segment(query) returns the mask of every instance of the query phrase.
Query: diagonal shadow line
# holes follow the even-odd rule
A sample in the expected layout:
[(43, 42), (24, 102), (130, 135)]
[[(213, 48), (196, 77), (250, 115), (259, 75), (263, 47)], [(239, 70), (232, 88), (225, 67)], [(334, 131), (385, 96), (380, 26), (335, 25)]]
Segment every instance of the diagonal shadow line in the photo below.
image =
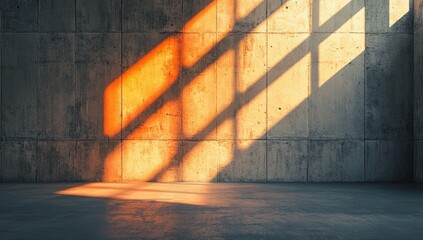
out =
[[(190, 139), (204, 139), (214, 130), (215, 126), (219, 126), (221, 124), (229, 117), (234, 117), (234, 113), (239, 111), (244, 106), (251, 102), (254, 98), (256, 96), (267, 88), (271, 84), (277, 80), (279, 76), (280, 76), (289, 69), (310, 52), (310, 50), (304, 54), (303, 49), (308, 46), (309, 42), (309, 38), (300, 44), (292, 51), (269, 70), (267, 72), (268, 85), (262, 83), (266, 81), (266, 74), (261, 77), (244, 92), (236, 95), (234, 101), (221, 112), (212, 120), (210, 122), (212, 123), (216, 121), (216, 125), (209, 124)], [(345, 6), (321, 26), (324, 30), (333, 20), (335, 23), (334, 29), (338, 29), (350, 19), (344, 17), (348, 15), (348, 13), (353, 1)], [(175, 166), (173, 164), (162, 168), (151, 180), (157, 180), (170, 168)], [(364, 3), (354, 8), (353, 15), (359, 12), (364, 7)], [(326, 33), (326, 36), (320, 39), (320, 42), (313, 44), (318, 45), (330, 36), (331, 34)], [(184, 153), (192, 150), (196, 145), (195, 143), (188, 148), (184, 149)], [(175, 162), (178, 166), (182, 163), (182, 158)], [(178, 151), (174, 156), (178, 156), (178, 154), (182, 153), (182, 149)], [(241, 105), (239, 100), (243, 100)]]
[[(195, 63), (192, 67), (186, 68), (183, 67), (181, 71), (184, 75), (190, 77), (183, 79), (180, 77), (159, 97), (142, 112), (124, 128), (121, 129), (122, 139), (127, 137), (141, 125), (143, 125), (149, 116), (153, 115), (157, 110), (164, 106), (167, 101), (177, 99), (182, 88), (187, 85), (192, 81), (193, 81), (198, 74), (202, 72), (213, 62), (217, 61), (218, 57), (222, 55), (229, 50), (234, 48), (242, 40), (241, 38), (234, 42), (226, 36)], [(234, 25), (234, 30), (239, 26), (246, 26), (250, 25), (248, 29), (245, 30), (245, 33), (251, 32), (255, 27), (248, 23), (255, 20), (259, 16), (261, 15), (261, 11), (264, 11), (268, 8), (265, 0), (260, 5), (255, 8), (251, 13), (244, 18), (238, 21)], [(276, 12), (283, 4), (269, 11), (269, 14)], [(115, 136), (111, 137), (112, 138), (119, 134), (118, 132)]]
[[(180, 71), (186, 76), (191, 76), (184, 81), (180, 78), (171, 85), (168, 89), (133, 120), (125, 128), (121, 129), (122, 139), (127, 137), (140, 126), (144, 124), (150, 116), (152, 116), (156, 111), (164, 106), (167, 101), (179, 98), (178, 97), (181, 89), (195, 79), (198, 74), (202, 72), (208, 67), (210, 62), (214, 62), (227, 51), (233, 49), (241, 42), (242, 38), (237, 38), (235, 42), (226, 36), (221, 42), (217, 43), (214, 47), (190, 68), (184, 68)], [(349, 9), (354, 6), (353, 13), (355, 14), (364, 7), (364, 4), (358, 5), (354, 5), (352, 0), (321, 26), (323, 29), (330, 25), (331, 22), (335, 22), (335, 28), (337, 29), (349, 19), (345, 19), (342, 15), (346, 16), (350, 13)], [(260, 11), (266, 10), (266, 1), (264, 1), (247, 16), (241, 20), (237, 21), (234, 26), (234, 30), (238, 26), (243, 26), (248, 25), (248, 22), (253, 21), (257, 15), (261, 15)], [(283, 3), (267, 12), (269, 16), (275, 12), (283, 6)], [(244, 32), (251, 32), (255, 27), (251, 26)], [(297, 47), (294, 51), (299, 49)], [(249, 90), (250, 92), (253, 85)], [(291, 56), (295, 54), (290, 54)]]

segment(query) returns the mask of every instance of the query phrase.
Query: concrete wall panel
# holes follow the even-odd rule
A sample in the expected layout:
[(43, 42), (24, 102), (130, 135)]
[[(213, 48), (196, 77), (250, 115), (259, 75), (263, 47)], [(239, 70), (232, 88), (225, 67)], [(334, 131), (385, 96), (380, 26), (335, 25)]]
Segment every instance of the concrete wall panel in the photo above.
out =
[(423, 26), (423, 1), (421, 0), (414, 0), (414, 28), (415, 30)]
[[(78, 129), (78, 134), (80, 138), (87, 139), (93, 139), (120, 138), (120, 131), (112, 136), (107, 136), (104, 132), (104, 118), (106, 117), (104, 111), (104, 94), (105, 90), (110, 84), (118, 79), (121, 73), (121, 43), (119, 34), (111, 33), (100, 33), (96, 34), (77, 34), (76, 39), (76, 83), (77, 87), (76, 104), (76, 113), (80, 117)], [(120, 101), (121, 101), (119, 94), (117, 99), (111, 99), (116, 102), (115, 105), (118, 113), (107, 117), (112, 117), (116, 120), (118, 125), (120, 125), (120, 110), (121, 106)], [(120, 94), (120, 89), (116, 89)]]
[(199, 33), (207, 33), (216, 32), (217, 26), (217, 1), (209, 0), (182, 0), (183, 6), (184, 25), (181, 30), (182, 32)]
[(117, 32), (121, 31), (121, 0), (92, 0), (88, 1), (82, 0), (76, 0), (76, 32)]
[(247, 0), (216, 0), (217, 10), (217, 31), (220, 32), (266, 32), (267, 20), (266, 14), (267, 8), (267, 0), (253, 0), (255, 1)]
[(414, 34), (414, 127), (414, 138), (419, 140), (423, 139), (423, 80), (423, 28), (419, 28)]
[(364, 180), (364, 145), (362, 141), (334, 140), (332, 141), (310, 141), (308, 156), (309, 156), (308, 176), (308, 180), (314, 182), (358, 182)]
[(37, 159), (37, 146), (36, 141), (3, 141), (1, 147), (2, 153), (1, 157), (2, 159), (2, 174), (1, 174), (3, 182), (36, 182), (37, 171), (36, 167)]
[[(200, 61), (190, 68), (184, 68), (181, 74), (182, 88), (181, 92), (182, 110), (182, 138), (188, 140), (208, 138), (206, 139), (216, 139), (216, 128), (217, 102), (216, 97), (217, 83), (216, 77), (217, 71), (215, 62), (215, 57), (216, 51), (212, 48)], [(182, 64), (184, 64), (186, 57), (193, 56), (201, 56), (201, 47), (208, 42), (215, 42), (216, 34), (212, 33), (184, 33), (182, 37), (183, 44), (182, 47)], [(196, 48), (190, 47), (192, 41), (197, 41), (203, 43)]]
[(218, 181), (227, 182), (261, 182), (266, 181), (266, 141), (262, 140), (256, 140), (251, 146), (244, 150), (242, 146), (246, 145), (248, 140), (235, 140), (237, 141), (229, 140), (219, 141), (219, 148), (222, 148), (219, 159), (223, 161), (228, 158), (229, 155), (232, 159), (226, 161), (226, 164), (221, 164), (219, 167)]
[(235, 66), (238, 72), (237, 77), (235, 77), (236, 85), (238, 94), (235, 101), (238, 107), (236, 115), (237, 125), (237, 139), (266, 139), (267, 129), (266, 123), (267, 119), (267, 106), (266, 102), (267, 98), (266, 67), (267, 62), (266, 55), (267, 57), (266, 36), (263, 34), (249, 34), (247, 35), (241, 35), (242, 39), (235, 54), (236, 61)]
[(366, 140), (365, 145), (365, 181), (400, 181), (407, 182), (413, 180), (413, 145), (412, 141), (388, 140)]
[(40, 35), (39, 54), (39, 68), (38, 95), (38, 119), (37, 123), (38, 129), (38, 137), (41, 139), (65, 139), (74, 138), (77, 133), (77, 124), (78, 120), (75, 113), (75, 44), (75, 39), (74, 35), (62, 34), (44, 34)]
[(289, 32), (306, 33), (310, 32), (310, 0), (300, 0), (296, 1), (284, 0), (276, 0), (274, 1), (268, 1), (268, 8), (267, 12), (268, 16), (268, 32)]
[(125, 0), (122, 2), (123, 6), (123, 21), (122, 25), (123, 27), (122, 31), (127, 32), (176, 32), (180, 30), (183, 24), (182, 17), (182, 0), (140, 0), (142, 1), (134, 0)]
[(365, 81), (365, 115), (366, 138), (373, 139), (403, 139), (412, 137), (412, 116), (413, 112), (412, 105), (412, 61), (412, 35), (408, 34), (397, 34), (393, 35), (368, 35), (366, 38), (366, 45), (365, 62), (366, 66)]
[(414, 175), (414, 180), (417, 182), (423, 182), (423, 141), (419, 140), (415, 140), (417, 141), (414, 141)]
[(32, 34), (3, 34), (2, 49), (2, 105), (2, 131), (4, 137), (35, 138), (37, 135), (37, 91), (38, 71), (37, 64), (38, 58), (37, 53), (38, 35)]
[(221, 158), (218, 157), (220, 153), (219, 150), (218, 142), (214, 140), (209, 141), (182, 141), (182, 150), (183, 154), (182, 165), (181, 181), (194, 182), (209, 182), (217, 180), (218, 170)]
[(364, 0), (322, 0), (318, 1), (313, 1), (313, 16), (313, 32), (320, 32), (331, 33), (335, 32), (358, 33), (364, 33), (365, 29), (365, 15)]
[(182, 172), (181, 157), (181, 142), (172, 140), (124, 140), (122, 147), (122, 177), (123, 181), (157, 181), (161, 182), (176, 181), (180, 181)]
[(49, 182), (74, 181), (75, 179), (76, 146), (76, 141), (38, 141), (37, 148), (38, 153), (37, 166), (37, 181), (42, 182)]
[(39, 32), (75, 32), (75, 0), (39, 0)]
[(303, 140), (301, 141), (285, 141), (273, 140), (267, 143), (267, 181), (284, 182), (303, 182), (307, 180), (308, 141)]
[(378, 1), (365, 1), (366, 9), (366, 33), (413, 33), (413, 0), (380, 0)]
[[(124, 116), (128, 115), (132, 115), (133, 106), (137, 104), (141, 106), (139, 111), (133, 111), (137, 115), (133, 121), (128, 125), (131, 127), (124, 127), (123, 134), (128, 139), (180, 139), (181, 135), (181, 122), (182, 118), (181, 99), (180, 95), (181, 91), (181, 79), (179, 75), (181, 70), (180, 61), (180, 56), (169, 56), (176, 51), (179, 55), (179, 45), (181, 38), (178, 36), (160, 33), (125, 33), (123, 36), (123, 51), (122, 55), (123, 73), (123, 83), (122, 97), (123, 105), (122, 109)], [(145, 66), (149, 64), (153, 64), (158, 67), (153, 71), (148, 70)], [(155, 91), (165, 93), (159, 96), (152, 96), (151, 92)], [(177, 40), (170, 42), (166, 41), (167, 37), (171, 37)], [(147, 114), (143, 114), (147, 109), (153, 109)], [(132, 87), (125, 87), (130, 85), (129, 82), (134, 82)], [(211, 85), (212, 90), (212, 94), (215, 94)], [(142, 104), (143, 101), (148, 104)], [(176, 57), (176, 61), (172, 62)]]
[(311, 47), (314, 51), (318, 50), (318, 58), (312, 57), (311, 83), (311, 91), (309, 99), (309, 120), (310, 138), (315, 139), (346, 138), (362, 138), (364, 134), (363, 120), (364, 112), (364, 57), (362, 53), (364, 49), (364, 34), (341, 34), (315, 34), (313, 37), (313, 43)]
[(2, 21), (2, 31), (7, 32), (38, 32), (37, 26), (38, 20), (38, 0), (5, 0), (1, 1)]
[(90, 140), (88, 141), (78, 141), (76, 147), (75, 170), (75, 181), (97, 181), (116, 182), (122, 180), (121, 163), (121, 145), (119, 140), (111, 141), (94, 141)]
[[(308, 101), (310, 76), (309, 72), (310, 68), (310, 57), (309, 50), (310, 34), (272, 34), (268, 36), (268, 53), (267, 58), (269, 70), (267, 74), (269, 79), (267, 89), (268, 93), (267, 100), (267, 121), (268, 129), (267, 134), (269, 139), (275, 139), (291, 137), (295, 138), (302, 137), (308, 137)], [(278, 67), (281, 62), (291, 67)]]

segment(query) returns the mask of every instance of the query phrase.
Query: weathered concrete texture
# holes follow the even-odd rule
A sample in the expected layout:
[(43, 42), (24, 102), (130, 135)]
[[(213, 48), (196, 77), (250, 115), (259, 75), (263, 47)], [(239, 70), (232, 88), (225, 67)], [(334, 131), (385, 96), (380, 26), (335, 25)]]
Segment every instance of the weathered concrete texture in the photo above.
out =
[(219, 158), (226, 158), (228, 154), (231, 157), (229, 162), (219, 166), (220, 171), (218, 177), (218, 181), (228, 182), (232, 181), (243, 182), (261, 182), (266, 181), (266, 141), (262, 140), (255, 140), (252, 145), (245, 149), (242, 148), (249, 140), (229, 140), (225, 141), (219, 141), (220, 147), (227, 150), (221, 150), (224, 155)]
[[(104, 120), (105, 116), (104, 111), (104, 92), (107, 87), (121, 75), (121, 42), (120, 35), (116, 33), (83, 33), (76, 35), (76, 84), (77, 88), (76, 93), (76, 102), (75, 109), (76, 113), (79, 118), (78, 127), (78, 137), (84, 139), (106, 139), (104, 132)], [(120, 99), (113, 99), (113, 101), (118, 101), (116, 105), (120, 106)], [(120, 139), (120, 134), (111, 137), (115, 139)], [(119, 120), (120, 122), (120, 116), (112, 116)]]
[[(361, 49), (364, 49), (364, 34), (341, 34), (314, 34), (312, 39), (313, 41), (311, 48), (318, 54), (318, 59), (312, 58), (311, 82), (311, 91), (309, 99), (309, 120), (310, 138), (315, 139), (341, 138), (352, 139), (362, 138), (364, 134), (363, 114), (364, 98), (364, 57)], [(335, 52), (331, 51), (336, 48)]]
[[(414, 104), (413, 111), (412, 52), (413, 39), (412, 8), (408, 0), (371, 1), (356, 0), (119, 0), (2, 0), (0, 13), (1, 39), (0, 61), (1, 113), (1, 137), (4, 142), (1, 174), (4, 181), (146, 181), (400, 181), (411, 180), (410, 162), (412, 157), (413, 117), (414, 110), (414, 136), (418, 141), (423, 135), (423, 123), (419, 120), (423, 114), (423, 85), (421, 49), (421, 16), (416, 16)], [(415, 13), (421, 15), (421, 1), (416, 4)], [(29, 167), (32, 158), (37, 159), (35, 168)], [(37, 141), (35, 156), (31, 151)]]
[(366, 32), (369, 33), (413, 33), (413, 0), (381, 0), (379, 1), (365, 1), (366, 9)]
[(4, 34), (2, 44), (2, 90), (2, 127), (3, 137), (33, 138), (37, 137), (37, 89), (38, 69), (37, 64), (38, 58), (37, 53), (38, 39), (38, 35), (34, 34)]
[(121, 0), (92, 0), (88, 1), (82, 0), (76, 0), (76, 32), (121, 32)]
[[(122, 31), (127, 32), (176, 32), (181, 29), (183, 22), (182, 18), (183, 8), (182, 10), (183, 0), (160, 0), (156, 1), (142, 0), (125, 0), (122, 2), (123, 14), (123, 27)], [(189, 3), (184, 3), (184, 5)]]
[(267, 143), (267, 180), (271, 182), (302, 182), (307, 181), (308, 151), (308, 141), (303, 140), (297, 141), (287, 141), (273, 140)]
[(312, 1), (313, 21), (312, 32), (320, 32), (331, 33), (335, 32), (358, 33), (365, 33), (365, 0), (322, 0), (318, 1)]
[(268, 32), (275, 32), (280, 33), (287, 32), (306, 33), (310, 32), (310, 1), (308, 0), (288, 1), (290, 0), (277, 0), (273, 1), (268, 1), (267, 8), (268, 19), (267, 20), (268, 28)]
[(185, 26), (181, 30), (185, 32), (197, 33), (216, 32), (217, 28), (217, 16), (216, 18), (217, 10), (217, 5), (214, 3), (218, 1), (204, 0), (182, 0), (183, 8), (183, 12), (184, 20), (183, 25)]
[(252, 1), (244, 0), (232, 0), (228, 1), (222, 0), (216, 0), (217, 10), (217, 31), (220, 32), (266, 32), (266, 14), (267, 0), (256, 0)]
[[(160, 181), (164, 182), (173, 181), (180, 181), (181, 179), (181, 159), (181, 141), (169, 140), (124, 140), (122, 144), (122, 179), (125, 181)], [(166, 172), (162, 170), (166, 168)]]
[(2, 164), (2, 170), (3, 170), (1, 174), (3, 182), (36, 182), (36, 172), (37, 150), (37, 146), (36, 141), (3, 141), (1, 144), (2, 156), (1, 154)]
[(331, 141), (310, 141), (308, 152), (309, 157), (308, 174), (308, 180), (315, 182), (358, 182), (364, 180), (364, 145), (363, 141), (333, 140)]
[(414, 28), (415, 30), (423, 26), (423, 1), (421, 0), (414, 0)]
[(413, 111), (412, 105), (413, 93), (412, 77), (413, 47), (412, 48), (413, 35), (409, 34), (396, 34), (392, 35), (366, 35), (366, 41), (365, 64), (366, 67), (365, 78), (365, 117), (366, 139), (409, 139), (412, 137), (413, 125), (412, 117)]
[(221, 149), (221, 145), (218, 144), (218, 141), (210, 140), (212, 141), (182, 141), (182, 151), (184, 158), (182, 162), (181, 177), (181, 181), (192, 182), (208, 182), (217, 180), (217, 176), (219, 172), (219, 166), (232, 157), (228, 154), (224, 155), (225, 151)]
[(415, 31), (414, 36), (414, 127), (414, 138), (419, 140), (423, 140), (423, 27), (421, 27)]
[(2, 25), (1, 27), (2, 31), (7, 32), (37, 32), (38, 30), (37, 20), (38, 16), (38, 0), (17, 0), (15, 1), (1, 1), (2, 21), (1, 20)]
[(37, 146), (37, 162), (36, 166), (37, 172), (37, 181), (42, 182), (71, 181), (75, 181), (75, 173), (76, 151), (76, 141), (38, 141)]
[[(162, 89), (167, 91), (161, 95), (149, 108), (153, 114), (145, 114), (140, 117), (135, 118), (128, 126), (124, 126), (122, 133), (124, 138), (129, 139), (171, 139), (175, 140), (181, 138), (181, 131), (182, 111), (180, 102), (181, 84), (181, 77), (173, 72), (180, 73), (181, 67), (178, 63), (168, 68), (160, 68), (161, 73), (155, 72), (144, 67), (147, 64), (164, 65), (165, 60), (161, 59), (156, 61), (148, 54), (151, 51), (160, 51), (165, 52), (166, 48), (170, 48), (174, 45), (164, 43), (166, 45), (155, 46), (159, 43), (162, 43), (167, 38), (171, 36), (177, 39), (178, 44), (181, 40), (181, 37), (165, 33), (156, 33), (124, 33), (122, 36), (122, 58), (123, 72), (131, 72), (135, 68), (139, 69), (139, 74), (135, 73), (124, 75), (122, 79), (124, 86), (129, 86), (129, 82), (136, 82), (133, 87), (125, 87), (122, 91), (122, 110), (124, 114), (129, 114), (134, 105), (144, 102), (148, 102), (151, 92), (161, 86), (158, 84), (171, 85), (169, 89)], [(210, 85), (208, 89), (214, 94), (215, 90)], [(149, 86), (148, 82), (153, 82), (157, 83)], [(167, 76), (169, 80), (160, 77)], [(179, 48), (174, 50), (179, 53)], [(209, 81), (204, 84), (210, 84)]]
[(365, 154), (365, 181), (403, 181), (405, 182), (413, 180), (413, 141), (389, 140), (366, 140), (365, 145), (366, 149)]
[(265, 139), (267, 134), (266, 124), (267, 116), (267, 84), (265, 79), (267, 67), (266, 66), (267, 51), (266, 42), (266, 35), (262, 34), (253, 34), (241, 35), (242, 39), (238, 46), (238, 49), (235, 56), (238, 60), (236, 67), (238, 72), (236, 81), (237, 92), (240, 93), (235, 101), (238, 108), (237, 115), (236, 113), (238, 139)]
[(39, 0), (39, 32), (75, 32), (75, 0)]
[(75, 81), (75, 36), (67, 34), (41, 34), (39, 39), (40, 41), (38, 54), (39, 58), (38, 103), (37, 123), (38, 133), (38, 139), (64, 139), (75, 138), (77, 133), (77, 125), (79, 120), (76, 115), (75, 108), (75, 94), (76, 90)]
[(101, 181), (112, 182), (122, 181), (121, 164), (121, 145), (119, 140), (107, 141), (96, 141), (88, 140), (86, 141), (77, 141), (76, 146), (75, 171), (75, 181), (93, 181), (97, 182)]
[(414, 180), (417, 182), (423, 182), (423, 141), (421, 140), (415, 140), (414, 143)]
[[(191, 68), (184, 68), (181, 73), (182, 89), (180, 93), (182, 104), (182, 138), (187, 140), (200, 139), (216, 139), (216, 119), (217, 109), (216, 105), (217, 75), (217, 68), (214, 62), (216, 59), (216, 52), (213, 48), (205, 56), (201, 57), (201, 53), (204, 43), (211, 42), (214, 44), (216, 40), (216, 33), (184, 33), (182, 37), (183, 46), (187, 46), (185, 50), (186, 54), (182, 55), (182, 61), (190, 56), (195, 56), (195, 59), (202, 59)], [(198, 48), (189, 47), (194, 40), (199, 42)]]
[[(310, 66), (309, 48), (310, 38), (310, 34), (269, 34), (267, 44), (268, 50), (267, 59), (268, 63), (267, 112), (267, 137), (270, 139), (278, 139), (290, 137), (297, 138), (304, 137), (308, 137), (308, 108), (309, 110), (308, 101), (310, 76), (309, 72)], [(295, 53), (292, 53), (293, 49), (295, 49)]]

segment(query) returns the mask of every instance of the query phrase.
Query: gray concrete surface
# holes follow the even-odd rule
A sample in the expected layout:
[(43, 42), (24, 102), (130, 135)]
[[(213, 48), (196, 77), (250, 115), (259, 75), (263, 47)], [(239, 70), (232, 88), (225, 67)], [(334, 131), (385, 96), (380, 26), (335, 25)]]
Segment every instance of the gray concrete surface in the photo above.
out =
[(178, 183), (93, 183), (87, 184), (0, 184), (0, 239), (7, 239), (245, 239), (323, 239), (327, 240), (362, 239), (384, 240), (403, 239), (423, 239), (423, 205), (423, 185), (403, 184), (324, 184), (320, 183), (280, 184)]
[[(186, 0), (1, 0), (1, 30), (0, 71), (1, 93), (1, 161), (0, 178), (2, 182), (101, 181), (149, 180), (154, 181), (250, 181), (254, 182), (297, 181), (359, 182), (364, 181), (413, 181), (413, 170), (419, 180), (423, 163), (418, 159), (412, 165), (413, 155), (419, 157), (420, 131), (419, 118), (421, 102), (418, 96), (413, 97), (413, 37), (419, 40), (422, 30), (419, 26), (421, 13), (421, 1), (376, 1), (354, 0), (348, 1), (274, 0), (252, 1), (231, 5), (231, 1)], [(169, 37), (175, 37), (179, 44), (176, 53), (181, 55), (176, 82), (126, 125), (121, 120), (130, 106), (150, 99), (129, 97), (128, 89), (116, 89), (117, 121), (120, 130), (111, 136), (105, 135), (105, 91), (141, 59)], [(418, 92), (420, 75), (416, 69), (414, 92)], [(188, 67), (185, 60), (198, 56), (199, 61)], [(139, 96), (148, 95), (150, 91), (140, 89)], [(203, 49), (208, 42), (217, 42), (209, 49)], [(416, 66), (420, 64), (419, 55), (415, 54)], [(421, 52), (416, 40), (415, 53)], [(413, 111), (415, 144), (413, 149)], [(176, 107), (165, 105), (174, 100)], [(159, 71), (165, 71), (170, 66), (164, 65)], [(399, 15), (391, 21), (392, 13)]]

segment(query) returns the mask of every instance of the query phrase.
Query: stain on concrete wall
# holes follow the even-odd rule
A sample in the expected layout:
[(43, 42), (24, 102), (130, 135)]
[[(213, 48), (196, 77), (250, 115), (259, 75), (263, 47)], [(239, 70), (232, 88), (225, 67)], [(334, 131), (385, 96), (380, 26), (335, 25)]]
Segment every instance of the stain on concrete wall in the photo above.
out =
[[(409, 0), (368, 1), (362, 0), (188, 0), (18, 0), (3, 0), (1, 4), (0, 20), (1, 34), (0, 62), (1, 104), (1, 181), (198, 181), (290, 182), (320, 181), (354, 182), (361, 181), (412, 181), (413, 172), (413, 85), (416, 94), (422, 78), (416, 70), (413, 83), (413, 38), (421, 38), (421, 1), (415, 1), (413, 31), (413, 3)], [(423, 175), (419, 149), (419, 105), (419, 94), (414, 95), (414, 137), (417, 180)], [(421, 45), (415, 44), (415, 70), (422, 62), (418, 55)]]

